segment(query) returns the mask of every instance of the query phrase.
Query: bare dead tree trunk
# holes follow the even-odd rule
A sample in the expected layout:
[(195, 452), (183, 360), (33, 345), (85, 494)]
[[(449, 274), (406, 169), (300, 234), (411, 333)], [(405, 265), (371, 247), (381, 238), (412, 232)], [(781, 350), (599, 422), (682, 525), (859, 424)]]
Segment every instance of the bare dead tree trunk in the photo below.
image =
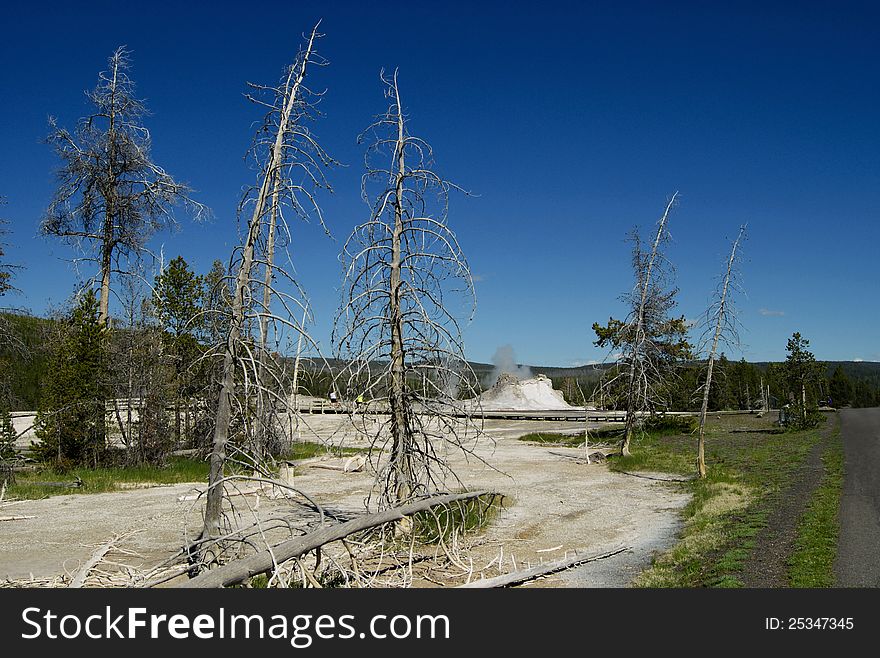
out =
[(802, 412), (802, 421), (805, 427), (806, 426), (807, 412), (806, 392), (806, 388), (804, 383), (801, 384), (802, 409), (801, 414)]
[(114, 154), (116, 147), (115, 131), (116, 125), (116, 104), (118, 89), (118, 80), (120, 59), (115, 56), (111, 60), (112, 70), (111, 81), (109, 87), (108, 137), (107, 180), (107, 186), (105, 194), (105, 202), (106, 206), (101, 248), (101, 288), (99, 304), (99, 322), (106, 327), (109, 317), (110, 279), (114, 246), (115, 198), (115, 194), (118, 183), (114, 170)]
[(334, 327), (333, 341), (340, 359), (346, 361), (346, 390), (370, 399), (375, 408), (389, 410), (381, 419), (364, 413), (352, 417), (371, 442), (376, 478), (371, 495), (378, 494), (380, 507), (396, 505), (444, 486), (443, 479), (452, 473), (445, 453), (449, 444), (473, 454), (463, 441), (469, 435), (476, 439), (480, 431), (469, 418), (460, 421), (463, 405), (455, 403), (455, 392), (466, 388), (475, 398), (476, 377), (465, 359), (458, 314), (474, 302), (472, 277), (457, 239), (446, 223), (450, 189), (460, 189), (434, 173), (431, 146), (408, 132), (396, 75), (388, 77), (381, 75), (388, 107), (360, 137), (369, 136), (361, 194), (372, 210), (369, 219), (356, 227), (343, 245), (344, 299)]
[(102, 249), (101, 268), (101, 282), (99, 308), (99, 322), (106, 327), (109, 319), (109, 305), (111, 264), (112, 249), (109, 244), (112, 239), (112, 222), (108, 220), (104, 239), (108, 242), (107, 246)]
[[(296, 409), (296, 396), (298, 395), (299, 387), (299, 375), (301, 358), (303, 335), (301, 331), (297, 338), (296, 356), (295, 358), (292, 382), (292, 388), (294, 399), (294, 406)], [(300, 326), (304, 328), (308, 319), (308, 306), (304, 304), (302, 321)]]
[(716, 319), (711, 349), (709, 353), (706, 378), (704, 386), (699, 425), (697, 466), (699, 478), (706, 478), (705, 449), (705, 428), (714, 364), (717, 357), (718, 346), (726, 326), (731, 327), (731, 323), (726, 324), (728, 309), (728, 295), (731, 285), (738, 248), (746, 227), (741, 227), (738, 237), (733, 243), (727, 263), (716, 313)]
[[(316, 25), (313, 29), (295, 71), (291, 69), (285, 89), (286, 95), (280, 114), (273, 144), (262, 174), (262, 180), (254, 202), (254, 209), (248, 225), (248, 232), (243, 245), (241, 259), (232, 297), (228, 334), (223, 353), (223, 363), (219, 399), (214, 432), (203, 534), (203, 538), (215, 538), (221, 536), (224, 467), (235, 393), (235, 374), (237, 361), (242, 358), (241, 340), (247, 317), (246, 298), (250, 293), (251, 280), (258, 240), (263, 228), (263, 223), (275, 183), (285, 160), (285, 141), (296, 105), (300, 101), (302, 84), (313, 53), (314, 44), (318, 34)], [(267, 262), (267, 275), (271, 278), (271, 262)], [(288, 84), (292, 76), (296, 76), (293, 84)], [(267, 307), (261, 312), (270, 313)]]
[(635, 334), (629, 366), (628, 388), (626, 408), (626, 418), (623, 438), (620, 445), (621, 456), (630, 456), (630, 445), (636, 421), (636, 414), (638, 409), (637, 398), (637, 389), (640, 383), (640, 372), (643, 348), (646, 339), (645, 324), (645, 312), (651, 286), (653, 272), (658, 254), (659, 248), (666, 231), (666, 225), (672, 208), (679, 193), (675, 192), (669, 201), (658, 223), (658, 227), (650, 256), (641, 283), (641, 296), (636, 315)]
[(411, 454), (411, 448), (407, 443), (412, 439), (407, 424), (405, 392), (404, 344), (403, 339), (403, 320), (401, 308), (401, 242), (403, 231), (403, 202), (405, 174), (405, 139), (403, 114), (395, 75), (394, 98), (397, 110), (398, 133), (396, 147), (397, 165), (394, 201), (394, 226), (392, 236), (392, 249), (390, 265), (390, 283), (389, 312), (391, 331), (391, 388), (389, 398), (391, 413), (392, 454), (391, 459), (394, 471), (394, 493), (399, 504), (410, 496), (412, 477), (412, 470), (408, 462)]
[[(268, 310), (271, 306), (275, 244), (275, 234), (279, 209), (279, 196), (280, 176), (276, 171), (273, 176), (272, 204), (264, 265), (262, 309), (267, 312), (260, 314), (260, 335), (258, 381), (261, 386), (265, 383), (268, 357), (268, 342), (269, 320)], [(262, 395), (258, 397), (257, 421), (254, 450), (254, 458), (257, 463), (262, 463), (265, 457), (268, 427), (272, 420), (267, 410), (266, 398)]]

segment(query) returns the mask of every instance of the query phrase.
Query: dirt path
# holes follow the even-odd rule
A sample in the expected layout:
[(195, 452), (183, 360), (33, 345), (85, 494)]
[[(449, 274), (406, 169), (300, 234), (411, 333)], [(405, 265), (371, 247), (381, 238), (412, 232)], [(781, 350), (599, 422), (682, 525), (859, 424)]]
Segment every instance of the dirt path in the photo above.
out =
[(824, 474), (824, 469), (821, 457), (825, 446), (823, 441), (814, 446), (798, 473), (794, 477), (795, 481), (787, 491), (781, 493), (772, 502), (774, 508), (768, 518), (767, 525), (756, 538), (756, 544), (743, 568), (741, 579), (745, 587), (785, 588), (789, 586), (787, 561), (793, 551), (797, 535), (798, 524), (807, 507), (813, 493), (820, 483)]
[[(616, 545), (630, 546), (632, 551), (534, 583), (538, 586), (624, 587), (649, 562), (654, 552), (666, 549), (674, 542), (680, 510), (688, 501), (686, 493), (660, 482), (611, 473), (603, 464), (586, 465), (552, 454), (566, 449), (529, 445), (515, 438), (529, 431), (578, 431), (572, 423), (537, 421), (488, 421), (486, 431), (495, 442), (483, 441), (476, 453), (492, 467), (479, 460), (452, 455), (456, 472), (467, 487), (492, 489), (504, 494), (509, 503), (471, 551), (475, 577), (498, 575), (500, 562), (502, 571), (563, 557), (572, 551), (589, 552)], [(127, 556), (127, 564), (136, 563), (139, 570), (159, 562), (181, 546), (188, 522), (191, 537), (199, 525), (200, 509), (194, 502), (177, 500), (193, 489), (191, 484), (106, 494), (72, 495), (15, 504), (14, 513), (38, 518), (0, 524), (0, 578), (47, 578), (75, 571), (94, 549), (115, 534), (139, 530), (123, 542), (123, 548), (141, 557)], [(372, 479), (368, 473), (346, 473), (310, 467), (295, 477), (295, 485), (333, 509), (352, 514), (362, 512)], [(308, 435), (331, 442), (357, 446), (360, 441), (343, 415), (309, 418)], [(257, 513), (263, 517), (280, 514), (302, 514), (302, 508), (288, 502), (260, 499)], [(242, 502), (255, 505), (255, 496), (246, 496), (235, 504), (247, 515)]]
[(799, 523), (824, 475), (823, 452), (827, 446), (827, 442), (837, 423), (834, 416), (821, 430), (821, 440), (814, 446), (793, 478), (790, 487), (773, 498), (770, 503), (773, 507), (767, 521), (767, 526), (756, 536), (756, 544), (743, 568), (741, 579), (745, 587), (764, 588), (789, 588), (787, 562), (794, 550)]

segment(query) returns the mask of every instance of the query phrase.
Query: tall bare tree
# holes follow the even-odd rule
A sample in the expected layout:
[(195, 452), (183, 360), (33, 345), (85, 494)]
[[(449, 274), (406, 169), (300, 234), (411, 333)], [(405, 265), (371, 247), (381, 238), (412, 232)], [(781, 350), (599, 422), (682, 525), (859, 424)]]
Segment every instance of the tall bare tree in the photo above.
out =
[[(321, 37), (316, 24), (304, 45), (276, 88), (251, 84), (251, 100), (267, 108), (266, 118), (254, 141), (251, 154), (258, 171), (258, 183), (245, 194), (240, 211), (249, 213), (246, 232), (234, 255), (234, 279), (225, 327), (226, 335), (219, 351), (222, 362), (219, 398), (214, 429), (203, 539), (215, 538), (221, 535), (224, 470), (233, 417), (237, 414), (246, 436), (257, 441), (250, 446), (253, 466), (259, 468), (265, 434), (272, 424), (264, 412), (268, 405), (287, 404), (276, 360), (268, 358), (270, 327), (286, 328), (296, 333), (305, 333), (297, 320), (305, 304), (298, 296), (301, 292), (292, 275), (275, 261), (280, 239), (290, 241), (290, 231), (285, 218), (285, 209), (304, 219), (315, 215), (324, 227), (323, 217), (315, 196), (317, 190), (329, 187), (323, 171), (334, 162), (319, 145), (307, 124), (316, 116), (315, 104), (320, 97), (305, 86), (306, 74), (311, 67), (326, 65), (326, 61), (315, 52), (316, 41)], [(256, 346), (247, 331), (254, 322), (259, 333)], [(284, 292), (277, 282), (282, 277), (295, 293)], [(267, 94), (271, 100), (261, 100)]]
[[(11, 310), (4, 305), (0, 305), (0, 411), (8, 410), (12, 403), (13, 397), (11, 390), (11, 370), (4, 361), (4, 357), (28, 358), (28, 350), (26, 344), (19, 336), (7, 314)], [(14, 272), (19, 266), (11, 264), (6, 258), (5, 249), (8, 245), (2, 239), (10, 232), (5, 227), (8, 221), (0, 217), (0, 298), (4, 297), (8, 292), (16, 290), (12, 283)], [(0, 208), (7, 202), (0, 196)]]
[[(13, 277), (12, 271), (15, 266), (6, 261), (5, 247), (7, 246), (4, 242), (0, 241), (0, 298), (8, 292), (14, 289), (11, 282)], [(5, 227), (8, 223), (6, 219), (0, 218), (0, 239), (9, 232)], [(0, 206), (4, 206), (6, 202), (3, 197), (0, 197)]]
[(699, 427), (697, 467), (700, 478), (706, 477), (705, 450), (705, 428), (714, 366), (718, 353), (719, 343), (724, 342), (731, 345), (739, 342), (734, 308), (730, 294), (738, 288), (738, 276), (737, 265), (739, 256), (738, 249), (745, 236), (745, 225), (740, 228), (737, 238), (732, 244), (730, 253), (726, 263), (725, 271), (714, 299), (707, 312), (705, 334), (711, 331), (711, 346), (708, 353), (706, 377), (704, 385)]
[(143, 103), (134, 96), (134, 84), (128, 75), (130, 63), (129, 51), (121, 46), (110, 56), (107, 70), (99, 74), (99, 84), (87, 95), (94, 107), (93, 112), (81, 120), (73, 133), (58, 126), (55, 119), (51, 117), (49, 141), (62, 163), (57, 175), (59, 184), (41, 224), (42, 234), (58, 237), (77, 246), (85, 246), (88, 254), (82, 259), (97, 263), (100, 286), (99, 303), (99, 321), (105, 325), (108, 321), (112, 274), (125, 266), (121, 261), (145, 252), (147, 242), (156, 232), (177, 226), (172, 207), (179, 204), (187, 205), (198, 219), (207, 214), (206, 208), (192, 199), (190, 187), (176, 181), (151, 159), (151, 135), (142, 122), (147, 111)]
[(678, 290), (672, 284), (674, 270), (664, 254), (664, 247), (669, 242), (668, 220), (678, 196), (678, 191), (671, 196), (657, 224), (657, 231), (648, 250), (636, 229), (632, 234), (633, 250), (632, 263), (636, 281), (632, 291), (622, 298), (630, 310), (623, 321), (611, 319), (606, 327), (594, 322), (593, 329), (597, 335), (596, 346), (609, 347), (616, 353), (616, 367), (611, 370), (601, 385), (607, 392), (616, 389), (622, 393), (626, 419), (623, 437), (620, 445), (621, 455), (630, 455), (630, 444), (640, 416), (665, 406), (662, 394), (675, 362), (690, 356), (691, 346), (687, 339), (687, 325), (683, 317), (675, 318), (671, 316)]
[(431, 147), (423, 140), (410, 134), (402, 104), (395, 70), (393, 77), (380, 76), (390, 105), (361, 136), (361, 141), (369, 140), (361, 193), (372, 212), (367, 220), (355, 228), (343, 247), (342, 258), (344, 269), (343, 302), (332, 337), (340, 358), (351, 362), (345, 379), (349, 395), (369, 399), (376, 409), (388, 409), (389, 415), (375, 427), (364, 424), (364, 431), (370, 433), (376, 465), (380, 505), (393, 506), (437, 488), (450, 470), (443, 451), (449, 443), (467, 450), (472, 433), (454, 419), (457, 408), (449, 394), (461, 391), (473, 397), (477, 380), (465, 358), (459, 316), (471, 317), (475, 308), (472, 276), (456, 237), (446, 222), (450, 190), (459, 188), (434, 173)]

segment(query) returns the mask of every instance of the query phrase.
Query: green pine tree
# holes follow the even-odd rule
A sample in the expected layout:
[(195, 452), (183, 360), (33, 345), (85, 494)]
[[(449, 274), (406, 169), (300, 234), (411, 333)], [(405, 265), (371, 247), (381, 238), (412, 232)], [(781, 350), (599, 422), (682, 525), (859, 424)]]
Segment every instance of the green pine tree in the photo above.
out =
[(839, 363), (835, 369), (829, 381), (829, 389), (830, 405), (837, 407), (844, 407), (852, 404), (853, 392), (853, 384)]
[(805, 428), (815, 426), (819, 421), (816, 386), (822, 375), (820, 366), (809, 348), (809, 341), (804, 338), (796, 331), (788, 341), (786, 349), (788, 353), (785, 363), (785, 376), (788, 388), (789, 397), (792, 413), (789, 425), (799, 428)]
[(44, 461), (54, 462), (60, 467), (78, 465), (97, 466), (106, 452), (106, 421), (105, 402), (109, 396), (107, 357), (108, 330), (99, 320), (99, 302), (94, 290), (89, 290), (79, 300), (76, 306), (60, 324), (60, 329), (50, 361), (43, 396), (36, 420), (35, 431), (39, 441), (34, 447)]
[(12, 418), (8, 409), (0, 409), (0, 463), (13, 460), (17, 455), (16, 444), (15, 446), (16, 433), (12, 422)]
[(195, 274), (182, 257), (178, 255), (155, 279), (153, 304), (163, 332), (163, 344), (165, 353), (174, 373), (172, 388), (174, 392), (175, 412), (174, 435), (175, 443), (179, 444), (183, 435), (181, 428), (181, 410), (184, 405), (189, 408), (188, 400), (195, 392), (192, 368), (202, 352), (197, 337), (204, 324), (201, 304), (203, 297), (203, 278)]

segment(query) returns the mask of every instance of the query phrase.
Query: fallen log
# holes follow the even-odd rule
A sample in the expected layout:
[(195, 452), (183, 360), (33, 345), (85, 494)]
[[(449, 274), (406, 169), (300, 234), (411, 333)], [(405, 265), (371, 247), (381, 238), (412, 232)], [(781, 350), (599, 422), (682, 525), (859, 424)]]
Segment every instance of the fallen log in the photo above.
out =
[(43, 487), (77, 488), (81, 488), (85, 485), (78, 475), (74, 481), (42, 481), (28, 482), (29, 485)]
[(695, 479), (696, 475), (691, 475), (680, 477), (657, 476), (621, 470), (616, 472), (624, 475), (657, 481), (683, 483), (691, 481)]
[(380, 526), (437, 506), (480, 497), (492, 493), (487, 490), (467, 493), (442, 495), (431, 497), (377, 513), (363, 515), (345, 523), (320, 529), (304, 536), (286, 541), (273, 547), (271, 551), (265, 550), (241, 559), (232, 561), (215, 569), (204, 572), (179, 586), (185, 588), (201, 588), (222, 587), (240, 583), (251, 577), (271, 571), (275, 565), (300, 556), (333, 541), (337, 541), (357, 532)]
[(607, 457), (605, 453), (600, 451), (594, 451), (589, 454), (590, 460), (588, 461), (582, 454), (566, 453), (555, 451), (549, 451), (549, 454), (566, 458), (582, 464), (596, 464), (601, 463), (607, 460)]
[(71, 588), (82, 588), (86, 579), (91, 571), (104, 557), (112, 548), (119, 539), (118, 536), (110, 540), (95, 551), (74, 577), (68, 587)]
[(496, 588), (525, 583), (531, 580), (590, 562), (608, 558), (630, 549), (630, 547), (621, 546), (602, 553), (589, 556), (577, 555), (557, 561), (550, 562), (527, 569), (491, 578), (478, 580), (459, 586), (461, 588)]
[(33, 519), (37, 516), (25, 515), (12, 515), (10, 516), (0, 516), (0, 522), (15, 521)]

